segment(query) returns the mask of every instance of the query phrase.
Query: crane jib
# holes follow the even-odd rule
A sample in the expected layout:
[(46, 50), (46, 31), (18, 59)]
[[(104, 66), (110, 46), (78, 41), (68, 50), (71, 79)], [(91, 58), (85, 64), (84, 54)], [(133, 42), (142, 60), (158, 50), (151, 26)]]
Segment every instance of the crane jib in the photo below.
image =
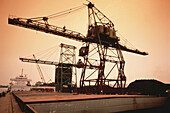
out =
[[(95, 38), (90, 37), (86, 37), (82, 34), (78, 32), (70, 30), (64, 28), (58, 27), (44, 23), (35, 21), (31, 22), (28, 22), (27, 19), (15, 18), (8, 18), (8, 24), (10, 24), (18, 26), (27, 28), (35, 30), (44, 32), (52, 34), (61, 36), (71, 39), (78, 41), (83, 42), (98, 43), (99, 45), (99, 41), (94, 39)], [(119, 46), (115, 45), (115, 40), (111, 38), (106, 39), (108, 40), (102, 40), (102, 45), (109, 47), (117, 48), (117, 49), (121, 48), (120, 49), (125, 51), (134, 53), (142, 55), (148, 55), (148, 53), (139, 51), (140, 50), (134, 49), (130, 49), (120, 44), (118, 45)]]

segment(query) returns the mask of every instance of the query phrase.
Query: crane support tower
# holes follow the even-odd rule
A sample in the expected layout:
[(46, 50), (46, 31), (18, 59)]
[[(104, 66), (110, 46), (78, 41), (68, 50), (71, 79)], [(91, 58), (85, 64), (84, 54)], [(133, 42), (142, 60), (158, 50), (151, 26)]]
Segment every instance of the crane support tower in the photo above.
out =
[[(125, 62), (121, 50), (119, 42), (119, 37), (116, 36), (116, 30), (114, 29), (114, 25), (111, 20), (110, 20), (99, 10), (90, 2), (87, 6), (88, 6), (88, 18), (89, 16), (88, 25), (88, 29), (87, 38), (94, 40), (95, 43), (96, 41), (96, 47), (92, 50), (90, 50), (91, 43), (90, 42), (86, 42), (85, 46), (80, 49), (80, 57), (81, 55), (84, 59), (84, 64), (85, 66), (83, 67), (80, 81), (80, 85), (81, 89), (91, 92), (91, 88), (89, 88), (92, 81), (93, 83), (94, 81), (94, 87), (96, 87), (97, 88), (92, 88), (92, 90), (98, 93), (108, 92), (106, 87), (108, 87), (110, 82), (115, 82), (114, 85), (115, 88), (125, 88), (126, 81), (126, 77), (124, 73), (124, 68)], [(94, 50), (97, 50), (99, 61), (98, 60), (99, 67), (97, 70), (98, 71), (96, 79), (87, 79), (94, 74), (96, 70), (95, 71), (94, 69), (94, 73), (87, 76), (86, 71), (86, 65), (89, 64), (90, 66), (91, 62), (90, 55)], [(107, 78), (114, 68), (117, 68), (117, 78), (115, 79), (109, 79)], [(105, 71), (106, 73), (105, 65), (106, 67), (106, 62), (110, 62), (114, 65), (109, 65), (112, 66), (109, 73), (106, 74)], [(85, 82), (89, 82), (88, 89), (87, 90)], [(110, 55), (109, 56), (108, 51), (112, 51), (112, 55)], [(117, 47), (114, 49), (110, 49), (110, 47)], [(107, 81), (107, 85), (106, 83)]]
[[(81, 33), (71, 30), (60, 27), (55, 26), (48, 24), (48, 19), (50, 19), (50, 17), (27, 18), (9, 17), (8, 19), (8, 23), (14, 25), (31, 29), (44, 32), (46, 33), (50, 33), (56, 35), (61, 36), (78, 41), (83, 43), (83, 44), (79, 51), (79, 56), (81, 56), (84, 60), (84, 61), (78, 64), (72, 63), (65, 63), (67, 66), (70, 65), (74, 67), (82, 68), (82, 71), (80, 79), (80, 92), (83, 93), (108, 93), (106, 92), (110, 90), (110, 88), (115, 89), (121, 89), (125, 88), (126, 81), (126, 77), (124, 71), (125, 65), (125, 61), (122, 52), (123, 51), (129, 52), (142, 55), (148, 55), (148, 53), (140, 51), (137, 49), (132, 49), (120, 43), (120, 39), (116, 34), (116, 30), (115, 30), (113, 22), (98, 9), (90, 2), (88, 4), (84, 4), (87, 6), (88, 10), (88, 26), (87, 35), (85, 36)], [(61, 59), (59, 63), (54, 62), (50, 61), (35, 60), (35, 59), (20, 58), (21, 60), (25, 62), (40, 63), (53, 65), (61, 67), (64, 63)], [(65, 10), (68, 11), (70, 10)]]
[(72, 78), (74, 77), (75, 78), (74, 82), (75, 80), (74, 86), (77, 86), (77, 73), (76, 68), (71, 65), (66, 65), (69, 64), (76, 64), (76, 58), (75, 51), (76, 47), (74, 46), (61, 43), (60, 45), (61, 49), (60, 53), (60, 57), (59, 64), (61, 65), (56, 66), (55, 82), (57, 85), (57, 91), (59, 91), (63, 92), (63, 88), (65, 88), (62, 86), (66, 85), (68, 90), (67, 92), (70, 92), (71, 91), (71, 87), (73, 87), (73, 82)]

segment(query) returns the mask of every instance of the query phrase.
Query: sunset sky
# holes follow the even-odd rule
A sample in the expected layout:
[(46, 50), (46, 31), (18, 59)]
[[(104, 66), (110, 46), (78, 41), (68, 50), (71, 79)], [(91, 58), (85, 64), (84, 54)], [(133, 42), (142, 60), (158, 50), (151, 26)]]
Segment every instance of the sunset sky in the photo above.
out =
[[(170, 0), (92, 0), (96, 7), (108, 17), (114, 24), (116, 29), (121, 36), (129, 41), (133, 46), (142, 51), (146, 51), (150, 54), (147, 56), (143, 56), (131, 53), (123, 52), (124, 57), (126, 62), (125, 67), (125, 74), (127, 78), (127, 84), (137, 79), (155, 79), (170, 84), (170, 16)], [(53, 35), (40, 32), (8, 24), (8, 15), (14, 15), (19, 17), (28, 18), (47, 16), (51, 14), (63, 11), (78, 6), (83, 5), (83, 3), (89, 3), (85, 0), (0, 0), (0, 64), (0, 84), (7, 85), (9, 84), (11, 78), (18, 76), (21, 72), (22, 67), (24, 69), (24, 73), (31, 79), (33, 84), (41, 79), (35, 65), (36, 64), (24, 63), (19, 60), (19, 57), (25, 57), (30, 56), (35, 53), (37, 53), (52, 47), (56, 46), (56, 57), (55, 61), (59, 61), (60, 47), (59, 48), (60, 43), (63, 43), (76, 46), (77, 60), (78, 58), (78, 49), (83, 45), (79, 42), (58, 36)], [(88, 17), (87, 12), (87, 8), (83, 9), (67, 16), (63, 16), (52, 20), (48, 23), (50, 24), (61, 27), (65, 26), (69, 29), (80, 32), (86, 36), (88, 26), (87, 19)], [(54, 66), (40, 65), (41, 67), (48, 75), (44, 74), (46, 81), (50, 79), (54, 80)]]

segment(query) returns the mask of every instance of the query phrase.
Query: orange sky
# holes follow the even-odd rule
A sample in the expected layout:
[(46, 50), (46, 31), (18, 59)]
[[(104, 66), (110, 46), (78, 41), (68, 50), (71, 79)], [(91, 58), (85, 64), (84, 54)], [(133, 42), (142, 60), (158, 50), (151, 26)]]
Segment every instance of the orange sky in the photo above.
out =
[[(127, 84), (137, 79), (156, 79), (161, 81), (165, 83), (170, 83), (170, 70), (169, 72), (170, 62), (169, 58), (170, 56), (170, 2), (169, 0), (93, 0), (93, 2), (97, 8), (105, 14), (115, 25), (115, 29), (125, 38), (137, 48), (140, 50), (148, 52), (150, 54), (147, 56), (143, 56), (130, 53), (123, 52), (126, 61), (125, 68), (125, 73), (127, 77)], [(84, 3), (88, 3), (84, 0), (35, 0), (29, 0), (25, 1), (21, 0), (0, 0), (0, 40), (0, 64), (0, 84), (7, 84), (11, 81), (9, 79), (15, 77), (20, 74), (22, 68), (24, 68), (24, 72), (33, 80), (33, 82), (40, 80), (40, 78), (37, 70), (35, 64), (23, 63), (19, 60), (19, 56), (24, 57), (49, 48), (53, 46), (58, 46), (57, 52), (59, 56), (59, 43), (74, 44), (77, 48), (81, 47), (81, 43), (77, 42), (64, 38), (27, 29), (15, 26), (9, 25), (8, 22), (8, 16), (11, 15), (28, 18), (40, 16), (45, 16), (81, 5)], [(64, 25), (68, 28), (82, 33), (86, 36), (87, 28), (87, 9), (84, 9), (71, 15), (62, 17), (51, 21), (53, 26), (54, 25), (63, 27)], [(42, 68), (47, 71), (48, 77), (45, 76), (47, 82), (50, 78), (54, 80), (54, 66), (43, 66), (42, 64)]]

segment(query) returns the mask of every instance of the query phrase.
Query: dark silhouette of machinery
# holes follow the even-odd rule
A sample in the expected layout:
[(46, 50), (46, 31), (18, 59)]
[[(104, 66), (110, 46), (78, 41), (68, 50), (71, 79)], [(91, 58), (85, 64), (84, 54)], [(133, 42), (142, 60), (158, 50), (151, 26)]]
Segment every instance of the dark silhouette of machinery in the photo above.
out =
[[(116, 88), (120, 89), (125, 88), (126, 81), (126, 77), (124, 73), (124, 71), (125, 61), (123, 57), (122, 50), (124, 51), (131, 52), (137, 54), (144, 55), (148, 55), (148, 53), (139, 51), (138, 49), (131, 49), (127, 47), (124, 45), (120, 44), (120, 38), (116, 36), (116, 31), (114, 27), (114, 25), (110, 19), (108, 18), (90, 2), (89, 3), (85, 5), (88, 7), (88, 31), (86, 36), (78, 32), (66, 29), (66, 27), (58, 27), (51, 25), (48, 24), (48, 19), (49, 19), (56, 16), (57, 15), (51, 15), (46, 17), (30, 18), (29, 19), (14, 17), (9, 17), (8, 19), (8, 23), (14, 25), (31, 29), (65, 37), (71, 39), (78, 41), (83, 42), (83, 46), (80, 48), (79, 52), (79, 56), (83, 57), (83, 61), (77, 63), (79, 64), (71, 63), (61, 63), (46, 61), (31, 59), (24, 58), (20, 58), (20, 60), (27, 62), (29, 62), (47, 64), (59, 66), (63, 65), (67, 66), (71, 66), (75, 67), (82, 68), (82, 71), (80, 79), (80, 92), (84, 93), (85, 92), (90, 92), (92, 88), (96, 93), (106, 93), (105, 89), (108, 87)], [(61, 14), (66, 14), (69, 12), (79, 10), (80, 8), (81, 7), (77, 7), (70, 10), (66, 10), (68, 12), (64, 12)], [(105, 66), (109, 64), (109, 69)], [(116, 78), (112, 74), (116, 74)], [(106, 68), (107, 68), (107, 73), (106, 71)], [(112, 86), (109, 85), (112, 84)]]

